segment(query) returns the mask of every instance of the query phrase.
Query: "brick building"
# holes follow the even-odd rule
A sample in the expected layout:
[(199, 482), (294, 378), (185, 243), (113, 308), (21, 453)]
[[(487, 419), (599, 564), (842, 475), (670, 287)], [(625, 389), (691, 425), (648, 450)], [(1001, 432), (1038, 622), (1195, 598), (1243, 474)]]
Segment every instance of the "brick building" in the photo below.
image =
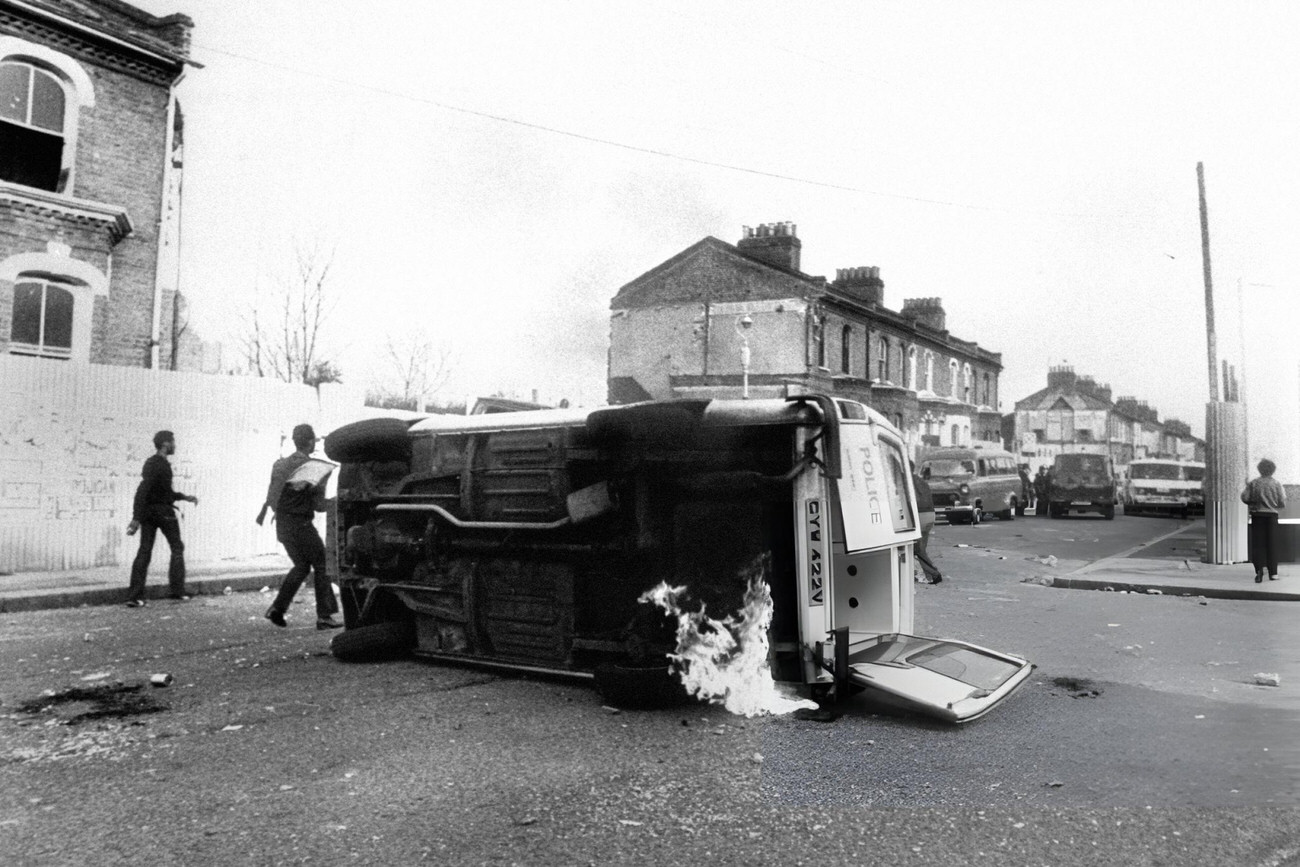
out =
[(1079, 376), (1068, 364), (1049, 368), (1047, 387), (1017, 402), (1007, 430), (1008, 448), (1035, 471), (1040, 466), (1050, 466), (1055, 455), (1070, 452), (1107, 454), (1119, 468), (1138, 458), (1160, 458), (1205, 461), (1205, 442), (1191, 435), (1188, 424), (1176, 419), (1160, 420), (1156, 409), (1130, 395), (1111, 400), (1111, 386), (1097, 383), (1091, 376)]
[(876, 267), (839, 268), (833, 281), (800, 271), (801, 242), (792, 223), (778, 223), (746, 228), (735, 246), (709, 236), (620, 288), (613, 300), (608, 371), (610, 403), (680, 397), (770, 397), (816, 390), (861, 401), (887, 415), (905, 432), (912, 447), (986, 442), (1000, 446), (1000, 418), (997, 408), (1001, 355), (950, 334), (940, 298), (906, 299), (900, 312), (883, 305), (884, 284)]
[(180, 180), (181, 114), (173, 92), (187, 68), (192, 19), (180, 14), (158, 18), (117, 0), (0, 0), (0, 352), (87, 363), (149, 367), (177, 367), (185, 329), (176, 291)]

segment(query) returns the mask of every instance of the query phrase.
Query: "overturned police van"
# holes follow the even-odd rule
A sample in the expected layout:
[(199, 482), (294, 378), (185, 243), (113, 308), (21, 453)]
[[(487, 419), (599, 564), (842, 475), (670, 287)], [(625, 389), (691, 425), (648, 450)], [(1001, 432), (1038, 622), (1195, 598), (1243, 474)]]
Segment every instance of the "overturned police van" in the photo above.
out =
[(747, 577), (758, 569), (771, 600), (764, 647), (772, 675), (822, 703), (865, 691), (874, 699), (958, 723), (981, 717), (1024, 682), (1033, 666), (1023, 659), (961, 642), (913, 636), (913, 544), (921, 534), (902, 436), (883, 416), (858, 403), (815, 394), (779, 400), (675, 400), (610, 407), (358, 421), (326, 436), (326, 454), (341, 465), (328, 528), (346, 627), (330, 644), (336, 658), (353, 661), (411, 655), (511, 670), (589, 678), (610, 702), (626, 706), (675, 700), (681, 692), (677, 621), (648, 600), (654, 587), (672, 587), (692, 604), (720, 614), (735, 611), (746, 603)]

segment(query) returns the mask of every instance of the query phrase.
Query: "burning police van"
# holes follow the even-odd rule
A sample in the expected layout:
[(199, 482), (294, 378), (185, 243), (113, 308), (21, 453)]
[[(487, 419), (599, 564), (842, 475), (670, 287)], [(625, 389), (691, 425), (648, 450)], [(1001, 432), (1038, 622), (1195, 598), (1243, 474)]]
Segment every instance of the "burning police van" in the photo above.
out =
[(413, 654), (437, 660), (588, 679), (614, 705), (650, 704), (691, 694), (748, 715), (813, 705), (778, 693), (750, 694), (753, 683), (774, 680), (817, 701), (841, 700), (864, 690), (873, 699), (959, 723), (987, 713), (1026, 679), (1033, 666), (1023, 659), (961, 642), (913, 636), (913, 544), (921, 535), (902, 436), (884, 417), (858, 403), (806, 394), (782, 400), (678, 400), (609, 407), (362, 421), (341, 427), (326, 437), (325, 453), (339, 464), (336, 499), (328, 520), (332, 567), (341, 591), (346, 628), (330, 644), (339, 660), (357, 661)]

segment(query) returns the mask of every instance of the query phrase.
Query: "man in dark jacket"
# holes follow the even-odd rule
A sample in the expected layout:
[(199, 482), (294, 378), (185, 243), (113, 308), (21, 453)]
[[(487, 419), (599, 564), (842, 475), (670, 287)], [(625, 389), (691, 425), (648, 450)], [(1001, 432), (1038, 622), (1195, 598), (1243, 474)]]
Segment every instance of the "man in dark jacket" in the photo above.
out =
[(314, 513), (326, 510), (325, 489), (328, 473), (324, 471), (316, 482), (294, 478), (301, 468), (310, 462), (317, 440), (311, 425), (301, 423), (293, 429), (292, 438), (297, 450), (293, 454), (275, 461), (266, 500), (257, 519), (260, 525), (268, 508), (274, 510), (278, 538), (293, 563), (265, 617), (277, 626), (286, 627), (285, 614), (297, 591), (309, 573), (313, 572), (318, 631), (343, 626), (332, 618), (339, 608), (326, 569), (326, 554), (323, 542), (313, 523)]
[(929, 582), (934, 585), (943, 581), (941, 573), (928, 556), (927, 547), (929, 535), (935, 522), (935, 511), (932, 494), (928, 483), (913, 469), (912, 478), (916, 495), (921, 533), (921, 537), (915, 547), (915, 556)]
[(140, 531), (139, 548), (131, 570), (127, 607), (138, 608), (146, 604), (144, 593), (147, 573), (157, 532), (161, 530), (169, 545), (170, 557), (168, 577), (171, 598), (184, 601), (190, 598), (185, 588), (184, 546), (180, 536), (179, 523), (174, 506), (174, 502), (185, 501), (198, 505), (197, 497), (173, 491), (173, 473), (168, 457), (175, 453), (175, 440), (172, 431), (163, 430), (156, 433), (153, 440), (156, 451), (143, 465), (142, 478), (134, 498), (132, 519), (127, 528), (128, 536)]

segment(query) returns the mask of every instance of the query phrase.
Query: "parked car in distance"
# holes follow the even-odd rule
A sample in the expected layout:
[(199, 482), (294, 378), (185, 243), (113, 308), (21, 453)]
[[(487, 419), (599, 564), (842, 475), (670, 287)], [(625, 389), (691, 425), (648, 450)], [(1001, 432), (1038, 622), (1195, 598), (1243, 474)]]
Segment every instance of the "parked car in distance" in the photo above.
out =
[(1014, 456), (1004, 450), (973, 447), (943, 447), (928, 450), (920, 460), (919, 469), (922, 478), (926, 479), (931, 489), (937, 518), (944, 517), (951, 523), (980, 523), (985, 513), (995, 514), (1002, 520), (1012, 520), (1021, 509), (1021, 481)]
[(1109, 455), (1070, 453), (1055, 456), (1049, 475), (1047, 514), (1049, 518), (1061, 518), (1072, 512), (1097, 512), (1108, 520), (1114, 519), (1118, 488), (1113, 463)]
[(1200, 462), (1165, 459), (1137, 459), (1129, 464), (1123, 496), (1125, 514), (1152, 513), (1171, 513), (1185, 518), (1193, 514), (1204, 514), (1204, 496), (1203, 487), (1205, 464)]

